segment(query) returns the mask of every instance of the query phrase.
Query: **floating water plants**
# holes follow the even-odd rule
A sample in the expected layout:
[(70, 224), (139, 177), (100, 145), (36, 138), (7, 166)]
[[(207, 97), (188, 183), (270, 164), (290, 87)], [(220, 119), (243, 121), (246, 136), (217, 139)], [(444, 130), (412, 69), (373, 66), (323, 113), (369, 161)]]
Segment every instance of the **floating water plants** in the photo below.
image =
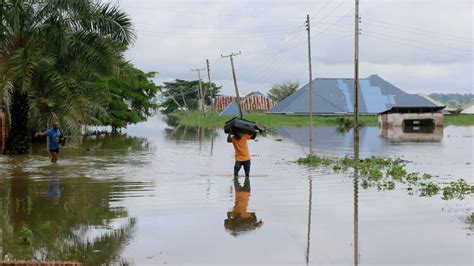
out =
[(362, 179), (361, 186), (366, 189), (373, 186), (379, 190), (391, 190), (395, 189), (395, 183), (405, 184), (410, 194), (412, 194), (416, 191), (422, 196), (433, 196), (442, 193), (442, 199), (446, 200), (455, 199), (464, 199), (466, 195), (474, 194), (474, 186), (467, 183), (463, 178), (444, 185), (431, 181), (432, 175), (428, 173), (420, 174), (415, 172), (409, 173), (406, 169), (406, 162), (398, 158), (394, 159), (374, 156), (358, 160), (349, 157), (339, 158), (324, 157), (313, 155), (309, 155), (297, 160), (297, 164), (306, 165), (312, 167), (323, 167), (330, 168), (337, 172), (344, 172), (351, 170)]

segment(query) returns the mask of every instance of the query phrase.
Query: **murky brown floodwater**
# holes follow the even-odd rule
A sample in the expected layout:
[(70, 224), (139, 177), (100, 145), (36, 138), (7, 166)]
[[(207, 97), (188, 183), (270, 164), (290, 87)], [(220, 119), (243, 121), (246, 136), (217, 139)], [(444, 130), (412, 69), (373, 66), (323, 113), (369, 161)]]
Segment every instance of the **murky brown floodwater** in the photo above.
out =
[[(0, 157), (0, 205), (2, 212), (0, 223), (0, 253), (3, 257), (66, 260), (78, 260), (90, 265), (105, 263), (117, 264), (222, 265), (258, 265), (269, 264), (292, 265), (380, 265), (384, 264), (473, 265), (473, 230), (465, 220), (472, 211), (472, 199), (443, 201), (440, 196), (428, 197), (411, 196), (400, 185), (394, 191), (378, 191), (374, 188), (364, 189), (354, 184), (352, 173), (335, 173), (331, 170), (311, 170), (292, 162), (303, 155), (307, 139), (307, 129), (275, 129), (277, 135), (259, 137), (257, 142), (251, 142), (252, 164), (251, 178), (234, 183), (232, 176), (233, 148), (225, 142), (224, 132), (186, 127), (170, 128), (158, 116), (148, 122), (129, 128), (127, 137), (101, 137), (62, 150), (59, 166), (50, 165), (45, 150), (38, 146), (30, 156)], [(408, 142), (397, 132), (379, 132), (379, 128), (365, 128), (360, 133), (360, 156), (380, 155), (399, 156), (409, 161), (409, 170), (436, 175), (435, 180), (442, 182), (463, 178), (473, 183), (473, 146), (474, 128), (447, 126), (441, 135), (417, 140), (423, 142)], [(316, 128), (315, 149), (318, 154), (336, 156), (353, 155), (352, 132), (340, 133), (333, 127)], [(247, 218), (242, 221), (234, 219), (235, 215)]]

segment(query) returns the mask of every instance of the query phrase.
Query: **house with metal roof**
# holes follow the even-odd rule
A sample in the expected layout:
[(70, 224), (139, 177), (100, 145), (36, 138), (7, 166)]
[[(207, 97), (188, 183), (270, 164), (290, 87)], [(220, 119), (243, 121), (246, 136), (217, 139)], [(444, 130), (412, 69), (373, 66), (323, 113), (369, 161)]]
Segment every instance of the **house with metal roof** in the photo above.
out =
[[(238, 102), (233, 101), (224, 109), (219, 113), (219, 116), (237, 116), (240, 114), (239, 107), (237, 103)], [(242, 113), (245, 114), (245, 110), (242, 110)]]
[(461, 112), (461, 114), (465, 114), (472, 115), (474, 114), (474, 105), (471, 105), (471, 106), (465, 109)]
[[(438, 106), (425, 98), (417, 94), (409, 94), (400, 89), (376, 75), (372, 75), (366, 78), (359, 79), (359, 114), (378, 114), (396, 107), (424, 107), (429, 108)], [(315, 78), (312, 83), (313, 88), (312, 92), (313, 110), (314, 114), (330, 115), (347, 114), (352, 114), (354, 111), (354, 79), (350, 78)], [(307, 84), (266, 112), (269, 114), (282, 114), (305, 115), (309, 114), (309, 86)]]

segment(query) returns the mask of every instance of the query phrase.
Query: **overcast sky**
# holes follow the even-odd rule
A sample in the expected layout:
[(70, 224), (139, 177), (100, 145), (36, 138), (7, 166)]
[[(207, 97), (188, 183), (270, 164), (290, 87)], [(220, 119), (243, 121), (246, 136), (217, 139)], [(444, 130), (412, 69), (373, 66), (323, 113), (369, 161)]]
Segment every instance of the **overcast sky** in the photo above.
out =
[[(205, 68), (205, 58), (210, 60), (212, 81), (223, 86), (222, 94), (233, 94), (232, 74), (228, 58), (222, 59), (219, 55), (242, 51), (241, 55), (234, 57), (240, 91), (245, 92), (257, 90), (267, 92), (273, 84), (283, 81), (298, 81), (302, 86), (308, 82), (307, 60), (307, 42), (304, 24), (307, 13), (311, 16), (313, 77), (353, 77), (354, 29), (354, 0), (315, 0), (307, 1), (291, 0), (253, 1), (233, 0), (210, 1), (110, 0), (120, 5), (132, 17), (137, 34), (137, 41), (126, 54), (127, 59), (145, 71), (158, 71), (157, 83), (177, 79), (197, 79), (197, 72), (190, 72), (191, 68)], [(404, 90), (411, 93), (448, 92), (473, 92), (473, 20), (474, 8), (471, 0), (433, 0), (429, 1), (415, 0), (372, 1), (361, 0), (360, 11), (362, 17), (360, 43), (360, 77), (376, 74)]]

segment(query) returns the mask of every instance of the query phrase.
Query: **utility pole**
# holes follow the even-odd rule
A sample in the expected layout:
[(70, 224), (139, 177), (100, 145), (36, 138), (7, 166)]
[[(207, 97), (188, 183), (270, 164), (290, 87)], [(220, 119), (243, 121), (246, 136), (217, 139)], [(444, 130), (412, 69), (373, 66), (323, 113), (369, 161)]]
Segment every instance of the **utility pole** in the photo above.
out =
[[(353, 242), (354, 254), (354, 266), (359, 266), (359, 215), (358, 217), (359, 211), (359, 173), (359, 169), (355, 167), (354, 172), (354, 238)], [(357, 126), (354, 130), (353, 150), (354, 154), (354, 160), (358, 163), (360, 155), (359, 152), (359, 144), (360, 138), (359, 133), (359, 129)]]
[(211, 79), (210, 74), (210, 66), (209, 61), (210, 60), (206, 59), (206, 64), (208, 77), (210, 98), (211, 98), (211, 114), (213, 129), (215, 126), (215, 122), (214, 105), (214, 94), (213, 92)]
[(354, 42), (355, 40), (354, 59), (354, 97), (355, 101), (354, 106), (354, 116), (355, 128), (358, 129), (359, 127), (359, 36), (360, 32), (359, 25), (360, 21), (359, 12), (359, 0), (355, 0), (355, 37)]
[(233, 61), (233, 57), (241, 54), (241, 51), (237, 52), (239, 53), (234, 53), (232, 52), (231, 54), (224, 56), (225, 55), (221, 55), (221, 58), (225, 58), (229, 56), (232, 69), (233, 78), (236, 95), (236, 101), (238, 105), (239, 109), (240, 118), (243, 119), (243, 114), (241, 104), (240, 97), (238, 89), (236, 76), (235, 71), (234, 63)]
[(311, 237), (311, 227), (312, 221), (311, 223), (312, 217), (312, 186), (313, 188), (312, 182), (312, 178), (310, 174), (308, 178), (309, 182), (309, 192), (308, 211), (308, 216), (307, 235), (307, 239), (306, 254), (305, 258), (306, 262), (306, 265), (309, 265), (310, 256), (310, 252), (311, 248), (310, 249)]
[(199, 93), (198, 91), (199, 97), (199, 102), (198, 106), (202, 113), (204, 113), (204, 99), (202, 86), (201, 82), (201, 78), (200, 71), (202, 71), (206, 69), (204, 68), (201, 69), (197, 68), (195, 69), (191, 69), (191, 71), (194, 71), (198, 73), (199, 89)]
[(167, 93), (168, 97), (170, 97), (182, 111), (187, 112), (187, 110), (181, 106), (177, 100), (175, 99), (173, 95), (171, 95), (168, 91)]
[(182, 87), (180, 85), (180, 91), (184, 106), (187, 110), (189, 110), (185, 99)]
[[(354, 131), (354, 160), (359, 161), (359, 118), (359, 40), (360, 30), (359, 25), (360, 21), (359, 10), (359, 0), (355, 0), (355, 18), (354, 59), (354, 97), (355, 101), (354, 106), (354, 120), (355, 124)], [(359, 170), (355, 168), (354, 175), (354, 265), (359, 266), (359, 234), (358, 211), (358, 204)]]
[(311, 53), (311, 46), (310, 25), (310, 18), (309, 14), (307, 15), (306, 26), (308, 42), (308, 56), (309, 78), (309, 88), (308, 92), (309, 102), (309, 155), (313, 155), (313, 109), (312, 88), (312, 74)]

